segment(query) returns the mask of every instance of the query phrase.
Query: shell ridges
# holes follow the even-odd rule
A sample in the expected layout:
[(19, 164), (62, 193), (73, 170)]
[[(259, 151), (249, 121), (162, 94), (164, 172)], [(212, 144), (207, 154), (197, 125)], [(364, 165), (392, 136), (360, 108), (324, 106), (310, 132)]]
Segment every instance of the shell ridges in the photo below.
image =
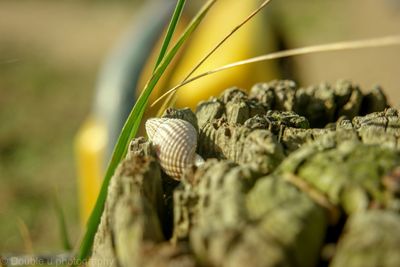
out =
[(180, 119), (166, 118), (155, 118), (147, 120), (146, 124), (146, 131), (149, 137), (156, 149), (157, 155), (161, 166), (166, 173), (173, 178), (179, 180), (185, 169), (190, 166), (195, 164), (197, 141), (197, 130), (188, 122)]

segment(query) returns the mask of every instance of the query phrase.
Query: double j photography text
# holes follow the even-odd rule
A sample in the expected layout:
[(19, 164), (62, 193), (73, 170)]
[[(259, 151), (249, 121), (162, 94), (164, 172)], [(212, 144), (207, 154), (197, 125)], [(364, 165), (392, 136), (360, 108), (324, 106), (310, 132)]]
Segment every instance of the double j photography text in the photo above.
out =
[(57, 254), (59, 255), (37, 256), (28, 255), (20, 256), (1, 256), (1, 262), (0, 267), (19, 266), (49, 265), (54, 266), (72, 266), (72, 265), (76, 266), (91, 265), (112, 266), (114, 259), (91, 259), (83, 261), (79, 261), (73, 258), (72, 258), (70, 254)]

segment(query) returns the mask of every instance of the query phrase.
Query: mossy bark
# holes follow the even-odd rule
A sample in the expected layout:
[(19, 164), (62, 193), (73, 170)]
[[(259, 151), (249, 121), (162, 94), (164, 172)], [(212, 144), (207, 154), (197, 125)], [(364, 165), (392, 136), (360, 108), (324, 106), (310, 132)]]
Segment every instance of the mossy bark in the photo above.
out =
[(90, 264), (94, 266), (305, 266), (400, 266), (399, 250), (400, 244), (400, 119), (398, 111), (388, 107), (385, 96), (378, 86), (366, 94), (349, 82), (338, 82), (334, 87), (327, 84), (299, 89), (293, 81), (274, 81), (270, 83), (255, 85), (248, 94), (236, 88), (227, 89), (220, 97), (200, 103), (195, 114), (188, 109), (167, 111), (165, 116), (187, 120), (199, 131), (198, 153), (208, 160), (201, 167), (188, 169), (180, 182), (174, 181), (162, 172), (150, 143), (141, 137), (133, 140), (127, 158), (121, 163), (110, 184), (105, 211), (96, 237)]

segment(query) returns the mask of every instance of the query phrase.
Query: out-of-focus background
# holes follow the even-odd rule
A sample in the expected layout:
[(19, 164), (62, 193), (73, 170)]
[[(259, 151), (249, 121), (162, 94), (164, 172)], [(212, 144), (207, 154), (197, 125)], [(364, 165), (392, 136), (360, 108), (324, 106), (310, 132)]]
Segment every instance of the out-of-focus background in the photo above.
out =
[[(77, 241), (81, 231), (79, 223), (75, 168), (73, 150), (73, 139), (80, 125), (89, 112), (92, 103), (97, 74), (108, 52), (131, 23), (139, 5), (133, 1), (98, 1), (2, 0), (0, 4), (0, 252), (28, 253), (57, 251), (62, 250), (56, 213), (54, 207), (54, 196), (58, 195), (66, 215), (66, 220), (71, 241)], [(398, 0), (346, 0), (328, 1), (308, 0), (302, 1), (290, 0), (285, 2), (273, 0), (271, 5), (279, 5), (280, 14), (279, 21), (291, 47), (400, 34), (400, 5)], [(400, 93), (400, 47), (381, 48), (308, 55), (295, 58), (298, 77), (303, 85), (336, 80), (340, 78), (351, 79), (367, 89), (378, 83), (385, 89), (392, 105), (399, 107)]]

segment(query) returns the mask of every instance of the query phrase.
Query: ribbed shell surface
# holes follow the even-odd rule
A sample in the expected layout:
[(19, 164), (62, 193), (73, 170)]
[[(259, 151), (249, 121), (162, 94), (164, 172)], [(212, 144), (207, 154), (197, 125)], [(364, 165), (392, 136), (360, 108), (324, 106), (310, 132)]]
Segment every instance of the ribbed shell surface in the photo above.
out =
[(185, 169), (189, 166), (194, 164), (196, 147), (197, 145), (197, 133), (194, 127), (189, 122), (178, 119), (160, 118), (162, 119), (149, 119), (146, 123), (146, 131), (157, 151), (157, 155), (161, 166), (168, 175), (175, 179), (180, 179)]

